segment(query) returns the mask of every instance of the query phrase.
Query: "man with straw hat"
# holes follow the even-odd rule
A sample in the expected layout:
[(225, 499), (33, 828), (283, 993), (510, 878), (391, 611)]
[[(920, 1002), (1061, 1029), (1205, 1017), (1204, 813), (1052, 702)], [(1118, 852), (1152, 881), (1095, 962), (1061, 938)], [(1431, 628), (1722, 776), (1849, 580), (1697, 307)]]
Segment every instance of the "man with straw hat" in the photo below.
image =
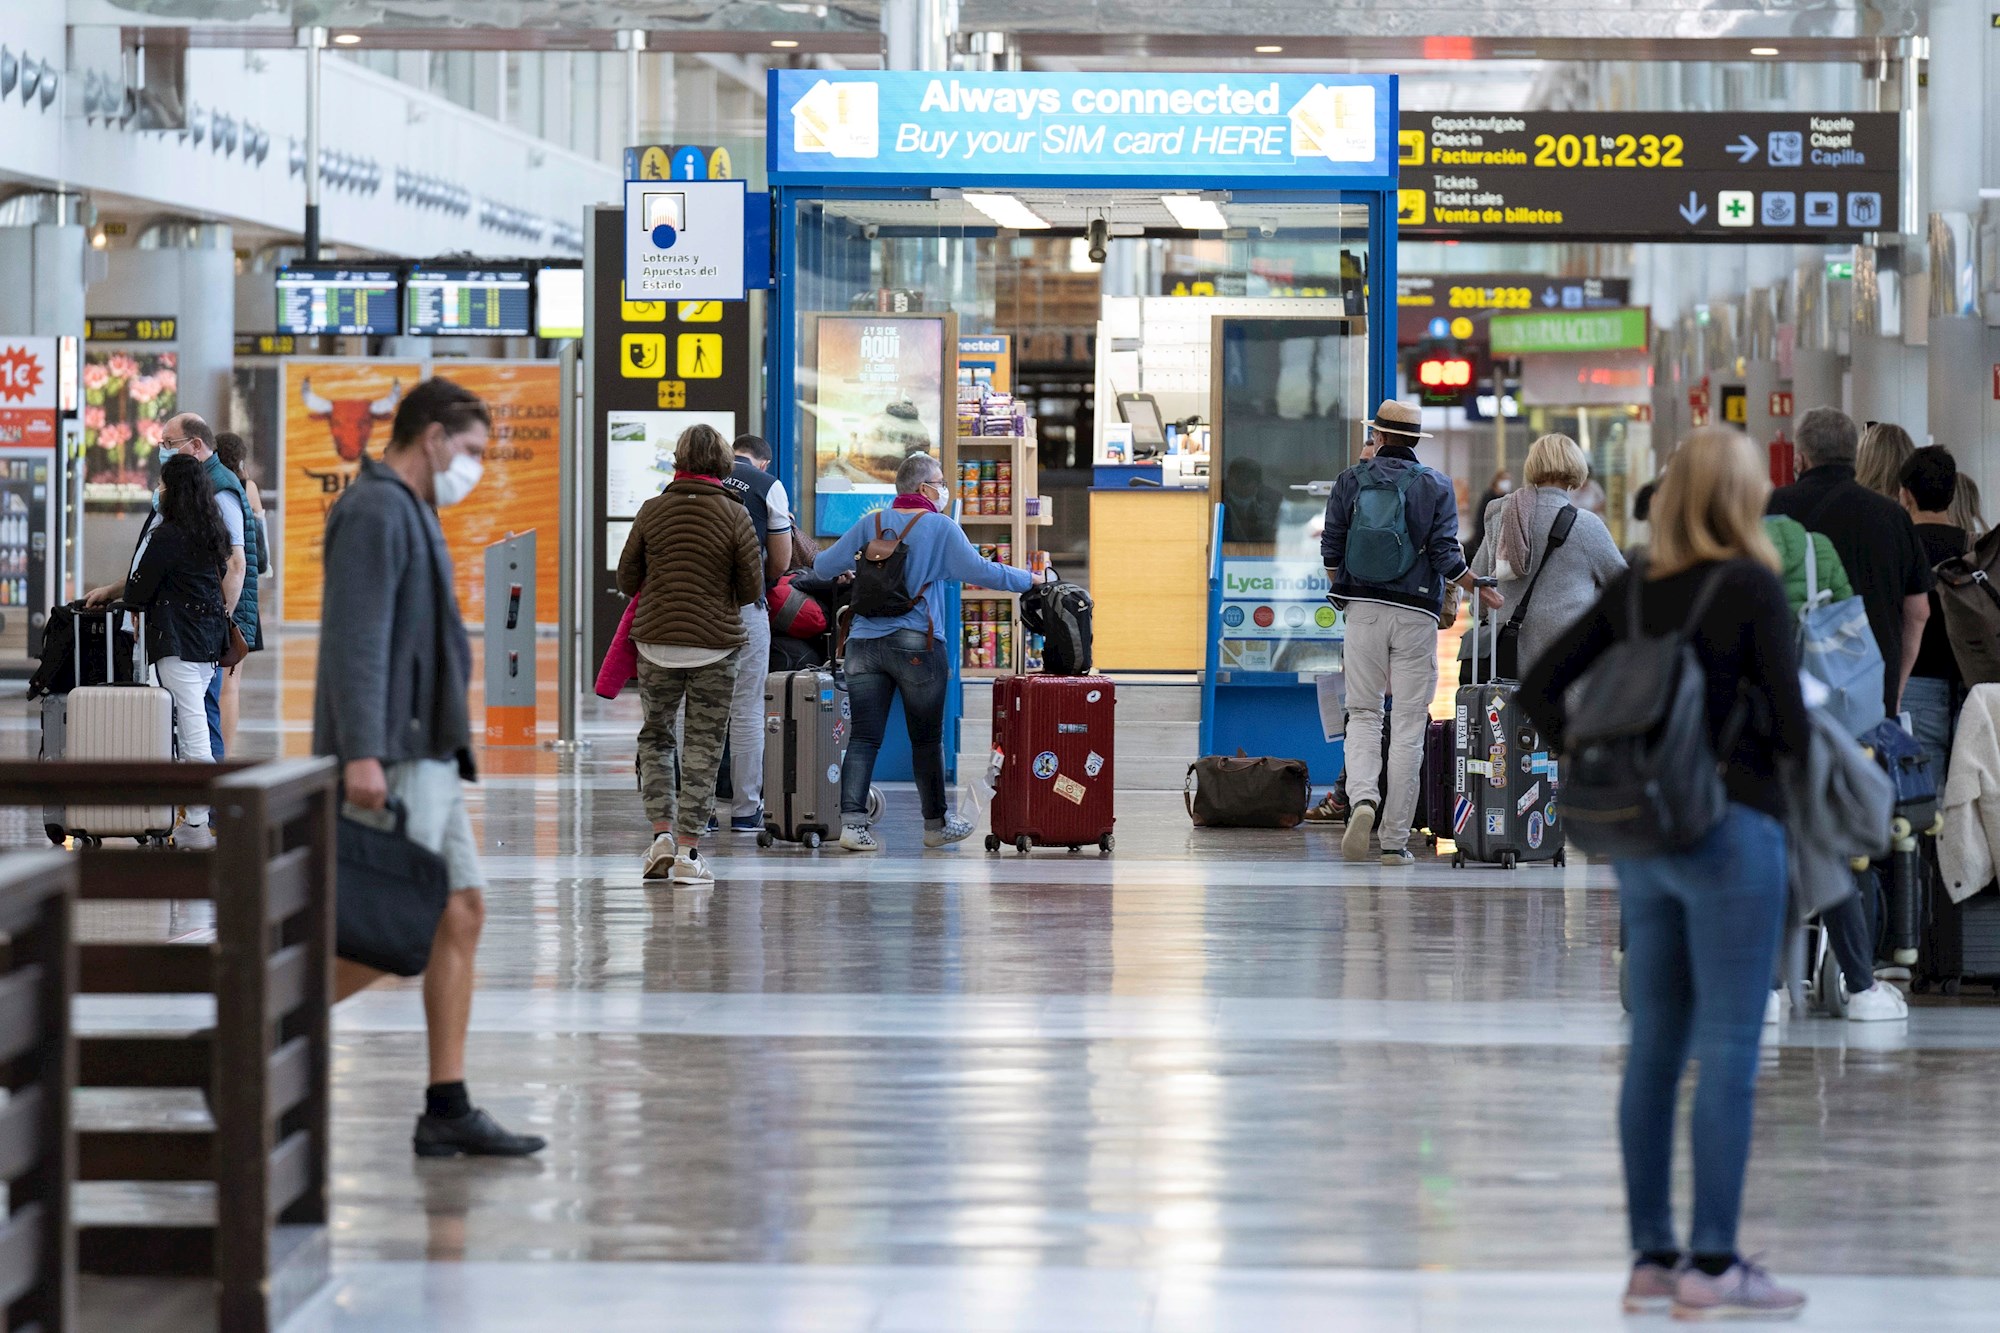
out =
[[(1370, 426), (1360, 462), (1339, 476), (1328, 499), (1321, 552), (1332, 588), (1330, 598), (1346, 612), (1344, 657), (1348, 716), (1345, 738), (1352, 808), (1342, 846), (1347, 861), (1367, 859), (1370, 837), (1379, 824), (1381, 862), (1392, 867), (1413, 864), (1408, 845), (1416, 805), (1424, 730), (1438, 677), (1437, 642), (1448, 583), (1470, 590), (1474, 580), (1458, 541), (1457, 497), (1449, 479), (1419, 462), (1413, 446), (1424, 434), (1418, 408), (1385, 399)], [(1390, 715), (1385, 779), (1371, 760), (1381, 751), (1387, 700), (1403, 701)]]

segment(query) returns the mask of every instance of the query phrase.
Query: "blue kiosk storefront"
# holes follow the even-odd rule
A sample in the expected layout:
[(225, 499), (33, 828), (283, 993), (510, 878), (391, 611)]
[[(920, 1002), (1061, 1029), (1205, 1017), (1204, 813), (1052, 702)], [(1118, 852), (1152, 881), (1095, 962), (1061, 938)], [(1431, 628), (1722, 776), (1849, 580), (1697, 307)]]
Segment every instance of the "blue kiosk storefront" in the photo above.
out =
[[(1117, 272), (1123, 291), (1159, 294), (1161, 256), (1197, 254), (1252, 277), (1332, 274), (1308, 299), (1182, 307), (1135, 338), (1118, 339), (1119, 371), (1108, 386), (1139, 415), (1173, 403), (1169, 448), (1203, 449), (1173, 472), (1207, 494), (1206, 667), (1203, 678), (1203, 750), (1299, 755), (1327, 782), (1339, 768), (1339, 745), (1323, 741), (1314, 681), (1340, 666), (1339, 622), (1326, 604), (1316, 542), (1326, 487), (1355, 457), (1361, 424), (1393, 383), (1397, 80), (1379, 76), (773, 70), (770, 78), (768, 162), (775, 214), (776, 275), (767, 424), (802, 529), (825, 541), (891, 499), (894, 462), (915, 448), (938, 452), (954, 484), (1005, 451), (966, 426), (960, 341), (1008, 335), (996, 295), (1000, 276), (1049, 238), (1070, 237), (1072, 270)], [(1039, 517), (1030, 511), (1009, 562), (1027, 567)], [(1130, 534), (1091, 531), (1090, 542), (1137, 544)], [(885, 748), (885, 777), (901, 765)]]

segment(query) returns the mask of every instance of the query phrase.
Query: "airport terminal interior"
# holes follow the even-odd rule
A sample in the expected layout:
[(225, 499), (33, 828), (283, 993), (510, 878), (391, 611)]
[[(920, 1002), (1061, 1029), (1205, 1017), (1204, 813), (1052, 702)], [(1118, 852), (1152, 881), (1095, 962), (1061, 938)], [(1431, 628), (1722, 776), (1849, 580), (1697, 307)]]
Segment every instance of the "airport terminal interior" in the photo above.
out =
[[(1756, 1317), (1822, 1330), (1991, 1330), (2000, 1318), (2000, 879), (2000, 329), (2000, 15), (1969, 0), (1572, 4), (909, 0), (692, 6), (656, 0), (0, 0), (0, 866), (0, 1302), (7, 1326), (53, 1333), (612, 1333), (1577, 1333)], [(1704, 656), (1551, 686), (1534, 659), (1649, 560), (1678, 570), (1734, 553), (1797, 577), (1775, 655), (1742, 658), (1692, 762), (1656, 771), (1668, 710), (1604, 720)], [(1627, 837), (1635, 821), (1706, 793), (1708, 835)], [(1671, 1168), (1647, 1153), (1644, 1096), (1674, 1126)], [(864, 544), (902, 511), (937, 543)], [(1810, 707), (1813, 761), (1793, 767), (1788, 719)], [(1680, 1230), (1648, 1229), (1645, 1199), (1670, 1186)], [(1714, 609), (1753, 643), (1750, 597)], [(1686, 557), (1700, 523), (1736, 535)]]

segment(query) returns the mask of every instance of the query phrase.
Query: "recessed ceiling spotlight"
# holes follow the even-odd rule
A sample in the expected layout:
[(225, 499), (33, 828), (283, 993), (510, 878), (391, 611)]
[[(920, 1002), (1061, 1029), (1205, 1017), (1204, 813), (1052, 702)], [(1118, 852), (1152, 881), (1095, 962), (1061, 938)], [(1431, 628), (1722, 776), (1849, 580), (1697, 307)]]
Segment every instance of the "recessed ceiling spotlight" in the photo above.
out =
[(773, 48), (782, 49), (788, 49), (797, 48), (799, 44), (798, 40), (786, 39), (774, 39), (769, 43)]
[(1766, 57), (1779, 55), (1780, 51), (1777, 47), (1763, 46), (1751, 47), (1749, 53), (1754, 56)]
[(362, 39), (358, 33), (348, 32), (342, 32), (334, 36), (332, 40), (336, 44), (347, 46), (357, 45), (361, 43)]
[(1271, 44), (1259, 45), (1253, 48), (1255, 53), (1267, 55), (1282, 53), (1284, 49), (1283, 45)]

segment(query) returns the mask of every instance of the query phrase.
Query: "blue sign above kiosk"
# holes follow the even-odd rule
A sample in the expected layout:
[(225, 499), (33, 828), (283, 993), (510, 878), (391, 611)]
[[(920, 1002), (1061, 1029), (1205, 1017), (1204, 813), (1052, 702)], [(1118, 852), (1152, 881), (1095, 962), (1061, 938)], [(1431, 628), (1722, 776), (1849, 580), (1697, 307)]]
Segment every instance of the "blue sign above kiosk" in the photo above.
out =
[(1385, 76), (1138, 74), (1024, 74), (780, 70), (771, 72), (770, 177), (775, 183), (1018, 184), (1083, 178), (1102, 183), (1179, 183), (1210, 188), (1257, 185), (1320, 190), (1357, 180), (1377, 183), (1396, 174), (1393, 80)]

